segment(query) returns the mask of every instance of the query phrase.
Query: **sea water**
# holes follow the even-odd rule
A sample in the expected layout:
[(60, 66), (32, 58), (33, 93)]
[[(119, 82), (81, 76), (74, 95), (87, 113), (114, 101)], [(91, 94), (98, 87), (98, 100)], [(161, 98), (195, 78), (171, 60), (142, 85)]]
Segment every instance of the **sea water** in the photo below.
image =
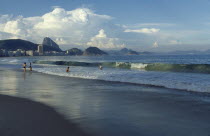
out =
[[(156, 86), (168, 88), (177, 89), (188, 91), (201, 92), (210, 92), (210, 55), (136, 55), (132, 56), (94, 56), (90, 57), (84, 56), (65, 56), (27, 57), (5, 58), (0, 58), (0, 65), (7, 65), (9, 64), (15, 67), (21, 67), (21, 64), (25, 62), (27, 63), (32, 62), (33, 66), (33, 70), (38, 72), (55, 75), (88, 79), (100, 80), (129, 83), (133, 83), (143, 85)], [(70, 66), (70, 72), (68, 73), (64, 72), (67, 66)], [(99, 64), (103, 66), (103, 70), (99, 70), (98, 68)]]
[[(92, 135), (101, 136), (172, 136), (184, 136), (188, 135), (193, 136), (208, 136), (210, 133), (210, 107), (209, 109), (210, 100), (209, 91), (210, 81), (208, 69), (210, 56), (206, 55), (201, 55), (197, 56), (191, 55), (186, 56), (176, 55), (142, 55), (140, 56), (102, 56), (96, 57), (74, 56), (66, 56), (54, 57), (50, 56), (36, 57), (22, 57), (0, 58), (0, 67), (5, 67), (0, 73), (0, 93), (27, 98), (47, 104), (53, 107), (67, 118), (78, 124), (83, 129)], [(33, 72), (29, 71), (25, 72), (21, 69), (24, 62), (28, 64), (32, 61)], [(99, 70), (98, 65), (103, 65), (103, 70)], [(70, 72), (66, 73), (67, 66), (70, 66)]]

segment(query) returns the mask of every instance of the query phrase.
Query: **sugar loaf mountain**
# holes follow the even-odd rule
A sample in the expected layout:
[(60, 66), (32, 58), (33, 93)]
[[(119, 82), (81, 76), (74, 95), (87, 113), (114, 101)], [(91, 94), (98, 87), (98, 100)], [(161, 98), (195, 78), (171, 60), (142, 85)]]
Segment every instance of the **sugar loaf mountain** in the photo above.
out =
[(4, 40), (0, 40), (0, 57), (13, 56), (53, 56), (76, 55), (94, 56), (107, 55), (109, 54), (105, 52), (96, 47), (90, 47), (86, 49), (83, 51), (77, 48), (74, 48), (64, 51), (61, 50), (58, 44), (56, 44), (53, 40), (48, 37), (45, 37), (43, 40), (42, 44), (36, 44), (29, 41), (18, 39), (12, 39)]

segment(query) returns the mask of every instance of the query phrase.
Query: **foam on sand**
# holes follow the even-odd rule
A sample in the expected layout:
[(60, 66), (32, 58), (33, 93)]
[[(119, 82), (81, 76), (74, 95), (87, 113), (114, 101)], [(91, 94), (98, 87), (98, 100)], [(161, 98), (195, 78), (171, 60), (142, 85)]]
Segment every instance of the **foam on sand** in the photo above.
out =
[(126, 83), (132, 83), (142, 85), (148, 85), (162, 87), (174, 89), (178, 89), (182, 90), (198, 92), (205, 92), (210, 93), (210, 81), (209, 83), (210, 78), (208, 74), (186, 73), (164, 72), (144, 71), (120, 69), (104, 68), (102, 71), (95, 67), (85, 67), (71, 66), (70, 68), (70, 72), (68, 73), (65, 72), (65, 66), (57, 66), (53, 67), (34, 68), (35, 71), (47, 74), (61, 76), (69, 77), (73, 77), (87, 79), (103, 80), (108, 81), (114, 81)]

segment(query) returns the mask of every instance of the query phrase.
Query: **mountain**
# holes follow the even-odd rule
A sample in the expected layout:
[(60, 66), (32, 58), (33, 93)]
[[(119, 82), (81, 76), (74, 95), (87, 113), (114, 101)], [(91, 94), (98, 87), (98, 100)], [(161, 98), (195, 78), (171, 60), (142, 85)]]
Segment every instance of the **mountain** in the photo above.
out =
[(128, 50), (130, 49), (124, 48), (119, 51), (121, 54), (126, 54), (130, 51)]
[[(45, 48), (50, 50), (54, 50), (60, 52), (58, 51), (63, 51), (58, 47), (60, 46), (53, 41), (53, 40), (48, 37), (46, 37), (43, 39), (43, 43), (42, 44), (44, 48), (45, 50)], [(48, 46), (50, 47), (47, 47)]]
[(130, 49), (124, 48), (120, 50), (113, 50), (109, 51), (110, 54), (115, 55), (140, 55), (140, 53), (132, 50)]
[[(4, 49), (10, 51), (16, 51), (18, 49), (27, 50), (25, 51), (30, 50), (36, 51), (38, 48), (38, 44), (32, 43), (32, 42), (20, 39), (9, 39), (7, 40), (0, 40), (0, 49)], [(44, 49), (44, 51), (55, 51), (60, 52), (63, 51), (59, 48), (58, 48), (51, 46), (47, 46), (47, 45), (43, 47)]]
[(110, 50), (107, 52), (111, 55), (143, 55), (156, 54), (153, 52), (146, 52), (148, 51), (138, 52), (131, 49), (125, 48), (120, 49), (122, 50)]
[(96, 56), (105, 55), (109, 55), (107, 53), (103, 51), (96, 47), (91, 47), (87, 48), (84, 52), (83, 55), (88, 56)]
[(128, 50), (130, 51), (126, 54), (129, 55), (139, 55), (139, 53), (135, 51), (131, 50)]
[(82, 55), (83, 53), (83, 51), (77, 48), (74, 48), (70, 49), (66, 51), (68, 55)]
[(139, 55), (139, 53), (130, 49), (124, 48), (119, 51), (119, 53), (123, 55)]
[(37, 50), (37, 48), (38, 44), (35, 44), (31, 42), (25, 40), (17, 39), (9, 39), (7, 40), (0, 40), (0, 49), (5, 49), (11, 51), (16, 51), (17, 49), (28, 50), (33, 50), (33, 51)]

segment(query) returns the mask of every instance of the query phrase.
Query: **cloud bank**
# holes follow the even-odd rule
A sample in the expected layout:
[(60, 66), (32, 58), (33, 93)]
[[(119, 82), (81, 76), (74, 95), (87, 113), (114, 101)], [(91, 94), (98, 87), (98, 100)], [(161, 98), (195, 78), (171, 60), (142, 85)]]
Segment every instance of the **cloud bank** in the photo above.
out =
[(103, 29), (101, 29), (98, 34), (91, 38), (91, 39), (88, 43), (87, 41), (87, 45), (96, 47), (109, 49), (112, 48), (124, 48), (125, 46), (125, 44), (119, 44), (119, 39), (117, 38), (108, 38)]
[[(103, 37), (92, 38), (95, 34), (105, 26), (113, 17), (106, 15), (100, 15), (95, 13), (91, 10), (87, 8), (79, 8), (74, 10), (68, 11), (62, 8), (55, 7), (53, 11), (40, 16), (24, 18), (23, 16), (14, 17), (10, 15), (0, 15), (0, 39), (10, 39), (19, 38), (27, 40), (30, 40), (34, 42), (41, 43), (43, 38), (47, 36), (52, 38), (54, 40), (59, 44), (64, 45), (86, 45), (87, 43), (96, 46), (97, 43), (99, 43), (98, 47), (111, 48), (115, 48), (118, 46), (113, 43), (118, 40), (115, 38), (109, 38), (105, 35)], [(104, 41), (107, 40), (107, 42)]]
[[(184, 44), (192, 42), (191, 38), (197, 38), (198, 42), (209, 41), (207, 36), (206, 37), (205, 41), (203, 37), (199, 39), (199, 36), (203, 34), (203, 32), (194, 31), (190, 30), (175, 29), (170, 27), (176, 27), (176, 24), (160, 23), (143, 23), (126, 25), (124, 24), (114, 24), (113, 21), (114, 18), (108, 15), (97, 14), (92, 10), (88, 8), (79, 8), (72, 10), (66, 10), (62, 8), (58, 7), (54, 7), (52, 11), (39, 16), (28, 17), (7, 15), (0, 15), (0, 40), (7, 39), (19, 39), (17, 38), (28, 40), (37, 43), (41, 43), (44, 37), (50, 37), (64, 49), (68, 49), (72, 47), (77, 47), (77, 46), (86, 48), (88, 46), (95, 46), (100, 48), (109, 49), (114, 49), (126, 47), (130, 48), (147, 50), (154, 49), (161, 49), (161, 47), (165, 48), (167, 46), (172, 49), (172, 47), (177, 48), (177, 44), (178, 45)], [(208, 35), (206, 31), (205, 35)]]
[(156, 33), (160, 31), (160, 29), (152, 28), (144, 28), (140, 29), (127, 29), (123, 32), (127, 32), (140, 33), (151, 34)]

